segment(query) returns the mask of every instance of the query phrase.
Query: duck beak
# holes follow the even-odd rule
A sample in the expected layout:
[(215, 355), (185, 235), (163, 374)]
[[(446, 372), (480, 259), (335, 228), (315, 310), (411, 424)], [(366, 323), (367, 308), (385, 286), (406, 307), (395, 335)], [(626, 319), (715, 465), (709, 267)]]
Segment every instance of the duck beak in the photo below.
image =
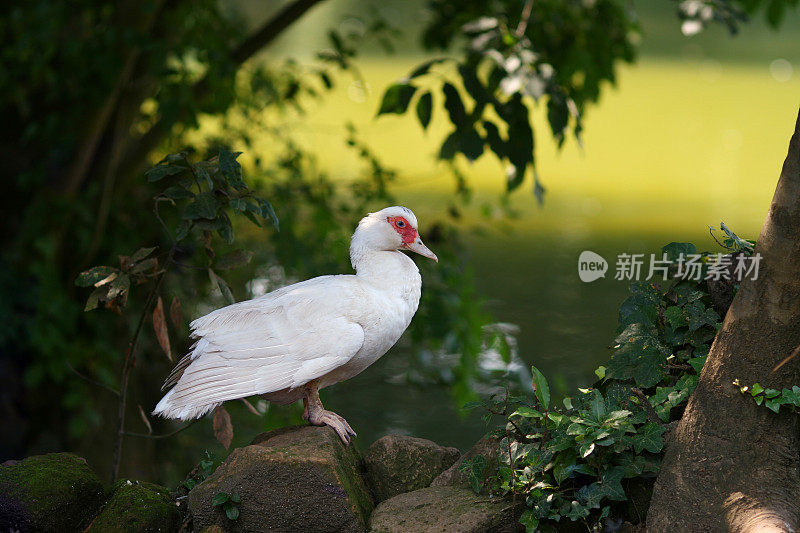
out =
[(416, 253), (433, 260), (438, 263), (438, 259), (436, 255), (424, 244), (418, 235), (415, 240), (411, 243), (404, 245), (405, 248)]

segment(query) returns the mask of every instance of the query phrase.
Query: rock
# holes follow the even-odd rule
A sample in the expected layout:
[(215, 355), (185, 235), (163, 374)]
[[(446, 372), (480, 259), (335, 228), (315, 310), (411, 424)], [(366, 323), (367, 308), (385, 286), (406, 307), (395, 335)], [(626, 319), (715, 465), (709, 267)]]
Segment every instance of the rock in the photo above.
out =
[(379, 504), (370, 517), (370, 532), (375, 533), (501, 533), (517, 531), (522, 527), (516, 518), (511, 501), (501, 498), (495, 498), (479, 495), (464, 487), (451, 485), (425, 488), (398, 495)]
[(82, 531), (96, 514), (102, 504), (104, 493), (103, 485), (84, 459), (70, 453), (53, 453), (44, 455), (32, 456), (18, 462), (8, 462), (0, 467), (0, 531), (48, 531), (65, 533)]
[(474, 446), (450, 467), (437, 477), (433, 481), (430, 486), (462, 485), (466, 487), (471, 487), (467, 473), (460, 470), (461, 466), (465, 460), (470, 460), (479, 455), (483, 456), (486, 460), (486, 474), (496, 471), (498, 463), (497, 459), (499, 446), (499, 440), (488, 437), (485, 437), (477, 442)]
[(93, 532), (127, 532), (135, 533), (168, 532), (177, 532), (181, 525), (181, 514), (171, 497), (168, 489), (151, 483), (125, 480), (121, 480), (114, 485), (111, 494), (101, 512), (92, 522), (88, 531)]
[[(252, 445), (236, 449), (230, 455), (207, 480), (195, 487), (189, 494), (189, 508), (193, 518), (194, 530), (201, 531), (208, 526), (217, 525), (228, 531), (241, 532), (364, 532), (373, 503), (362, 477), (363, 461), (353, 446), (344, 446), (334, 431), (328, 427), (301, 426), (280, 429), (256, 437)], [(239, 516), (235, 521), (229, 520), (219, 508), (212, 506), (212, 498), (220, 492), (237, 493), (241, 500), (238, 504)]]
[(429, 486), (436, 477), (452, 465), (460, 456), (459, 450), (455, 448), (443, 447), (429, 440), (414, 437), (397, 435), (386, 435), (373, 443), (364, 454), (368, 484), (376, 501), (380, 502), (402, 493), (408, 492)]

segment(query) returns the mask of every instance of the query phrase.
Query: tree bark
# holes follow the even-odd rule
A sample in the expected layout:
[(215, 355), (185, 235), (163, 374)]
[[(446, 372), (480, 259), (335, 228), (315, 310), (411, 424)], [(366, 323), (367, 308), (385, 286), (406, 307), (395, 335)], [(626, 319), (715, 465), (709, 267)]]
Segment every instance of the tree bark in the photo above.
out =
[(797, 531), (800, 520), (800, 425), (797, 417), (784, 407), (777, 415), (741, 393), (732, 383), (737, 378), (746, 386), (758, 381), (766, 387), (780, 389), (800, 383), (800, 357), (794, 357), (780, 365), (800, 344), (800, 119), (799, 115), (774, 197), (755, 249), (762, 257), (758, 279), (743, 281), (714, 342), (696, 388), (667, 450), (655, 488), (647, 520), (648, 532), (695, 531)]

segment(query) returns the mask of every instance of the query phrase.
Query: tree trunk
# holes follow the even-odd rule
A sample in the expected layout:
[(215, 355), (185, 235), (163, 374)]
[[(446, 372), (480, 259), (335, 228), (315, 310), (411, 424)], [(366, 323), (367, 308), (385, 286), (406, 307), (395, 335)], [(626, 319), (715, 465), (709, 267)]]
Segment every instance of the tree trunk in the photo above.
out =
[[(766, 387), (780, 389), (800, 383), (800, 358), (795, 350), (800, 344), (800, 120), (799, 116), (773, 200), (755, 250), (762, 257), (758, 279), (743, 281), (716, 338), (696, 388), (666, 452), (647, 518), (648, 532), (693, 531), (797, 531), (800, 518), (800, 426), (798, 417), (783, 407), (778, 415), (741, 394), (732, 383), (737, 377), (745, 386), (758, 382)], [(791, 354), (796, 355), (776, 369)]]

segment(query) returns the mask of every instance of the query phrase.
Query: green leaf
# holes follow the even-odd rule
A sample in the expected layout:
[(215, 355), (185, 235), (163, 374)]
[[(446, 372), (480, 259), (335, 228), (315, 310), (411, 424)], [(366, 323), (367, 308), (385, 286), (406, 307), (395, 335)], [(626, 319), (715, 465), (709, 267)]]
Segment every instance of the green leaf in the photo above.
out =
[(133, 274), (141, 274), (152, 270), (157, 267), (158, 263), (157, 258), (149, 258), (134, 265), (130, 272)]
[(130, 277), (126, 274), (119, 274), (110, 284), (108, 290), (107, 299), (111, 300), (128, 292), (130, 285)]
[(432, 96), (430, 92), (425, 92), (419, 99), (416, 106), (416, 113), (419, 121), (424, 130), (428, 128), (432, 115)]
[(243, 185), (241, 166), (236, 159), (241, 155), (241, 152), (232, 152), (223, 148), (219, 152), (218, 158), (219, 160), (219, 167), (222, 175), (232, 183), (234, 187), (239, 188)]
[(89, 296), (85, 305), (84, 309), (85, 313), (96, 308), (97, 308), (101, 299), (105, 299), (108, 289), (106, 286), (102, 286), (95, 289)]
[(192, 165), (193, 171), (198, 180), (204, 181), (209, 188), (213, 188), (214, 184), (210, 174), (210, 170), (211, 166), (209, 162), (205, 161), (201, 161)]
[(207, 219), (215, 219), (218, 206), (217, 200), (212, 192), (205, 192), (196, 196), (194, 201), (184, 208), (182, 219), (193, 220), (202, 218)]
[(664, 311), (664, 316), (668, 323), (675, 329), (684, 326), (688, 324), (683, 314), (683, 310), (677, 306), (670, 306)]
[(237, 507), (233, 505), (229, 505), (225, 507), (225, 513), (228, 519), (233, 520), (237, 520), (239, 516), (240, 513), (238, 507)]
[(606, 367), (604, 366), (600, 366), (594, 371), (597, 376), (601, 380), (605, 378), (606, 372)]
[(764, 392), (764, 388), (758, 383), (755, 383), (751, 388), (750, 392), (751, 396), (755, 396), (763, 392)]
[(253, 251), (240, 250), (230, 252), (219, 257), (214, 265), (217, 270), (229, 270), (241, 267), (249, 263), (252, 259), (254, 255)]
[(114, 273), (118, 273), (119, 269), (107, 266), (96, 266), (98, 267), (93, 267), (79, 274), (75, 281), (75, 285), (82, 287), (87, 287), (92, 286), (100, 282), (105, 280)]
[(429, 60), (416, 67), (414, 71), (409, 74), (408, 79), (411, 79), (427, 74), (431, 66), (440, 63), (444, 62), (449, 60), (449, 58), (434, 58), (436, 59)]
[(188, 234), (192, 226), (191, 220), (182, 220), (176, 229), (175, 237), (176, 241), (182, 241)]
[(444, 83), (443, 90), (445, 97), (445, 107), (447, 110), (451, 121), (457, 128), (465, 127), (468, 121), (465, 109), (458, 90), (451, 83)]
[(230, 495), (230, 501), (234, 502), (235, 503), (239, 503), (241, 502), (241, 498), (238, 494), (237, 492), (232, 492)]
[(231, 290), (227, 283), (220, 277), (209, 267), (208, 271), (212, 286), (217, 287), (220, 291), (223, 297), (228, 304), (235, 303), (235, 299), (232, 294)]
[(663, 441), (662, 436), (666, 429), (658, 424), (651, 421), (641, 427), (633, 438), (633, 442), (636, 453), (640, 453), (645, 450), (651, 453), (659, 453), (663, 447)]
[(512, 413), (508, 416), (520, 416), (526, 418), (536, 418), (538, 419), (543, 417), (542, 413), (537, 410), (527, 406), (520, 406), (517, 410)]
[(600, 477), (603, 491), (604, 494), (608, 499), (616, 501), (623, 501), (627, 499), (623, 488), (621, 482), (624, 476), (624, 468), (620, 467), (612, 467), (603, 472)]
[(159, 194), (159, 196), (176, 200), (181, 199), (192, 198), (196, 195), (194, 193), (181, 186), (171, 186), (166, 189)]
[(222, 492), (220, 492), (215, 495), (212, 499), (212, 506), (218, 506), (228, 502), (229, 498), (229, 494)]
[(771, 410), (776, 413), (778, 413), (780, 408), (781, 403), (779, 401), (767, 399), (764, 403), (765, 406)]
[(168, 176), (175, 175), (188, 169), (188, 167), (180, 165), (164, 164), (159, 164), (145, 172), (148, 182), (156, 182)]
[(155, 251), (157, 247), (150, 247), (148, 248), (141, 248), (134, 253), (130, 258), (131, 263), (136, 263), (147, 257)]
[(279, 232), (279, 220), (277, 215), (271, 203), (267, 200), (260, 198), (256, 198), (261, 208), (261, 213), (263, 218), (267, 219), (268, 218), (272, 220), (275, 230)]
[(526, 529), (526, 533), (535, 533), (537, 530), (539, 524), (539, 520), (531, 509), (526, 509), (520, 517), (519, 521)]
[(662, 248), (662, 254), (666, 254), (668, 260), (673, 263), (676, 263), (682, 254), (685, 260), (687, 256), (697, 254), (697, 250), (694, 244), (683, 242), (672, 242)]
[(378, 115), (389, 113), (401, 114), (405, 113), (417, 87), (415, 87), (407, 83), (395, 83), (388, 88), (384, 94), (378, 113)]
[(688, 359), (688, 363), (694, 370), (699, 375), (705, 363), (707, 356), (703, 356), (701, 357), (695, 357)]
[(218, 224), (217, 232), (224, 241), (228, 244), (232, 244), (234, 239), (233, 227), (229, 218), (226, 213), (222, 212), (217, 218)]
[(583, 506), (577, 501), (572, 501), (570, 505), (570, 509), (566, 516), (572, 521), (576, 521), (584, 518), (589, 515), (589, 510)]
[(535, 394), (541, 405), (545, 409), (549, 409), (550, 399), (550, 392), (548, 382), (544, 376), (535, 366), (531, 366), (532, 379), (532, 383), (535, 390)]

